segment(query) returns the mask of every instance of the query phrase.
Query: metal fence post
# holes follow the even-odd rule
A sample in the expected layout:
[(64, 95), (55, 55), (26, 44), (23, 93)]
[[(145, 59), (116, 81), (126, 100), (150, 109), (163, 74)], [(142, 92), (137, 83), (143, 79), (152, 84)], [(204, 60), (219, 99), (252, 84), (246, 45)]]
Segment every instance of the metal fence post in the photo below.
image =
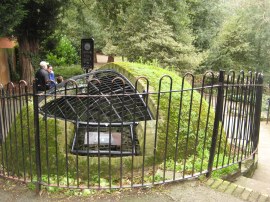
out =
[(257, 79), (256, 80), (256, 93), (255, 108), (254, 119), (253, 144), (253, 148), (255, 149), (257, 148), (259, 139), (260, 125), (261, 111), (262, 103), (263, 85), (263, 78), (262, 74), (259, 74)]
[(37, 180), (36, 187), (36, 191), (38, 194), (41, 190), (41, 169), (40, 152), (40, 135), (39, 130), (40, 132), (39, 123), (39, 119), (38, 102), (38, 98), (36, 85), (37, 85), (35, 81), (34, 80), (33, 87), (33, 101), (34, 115), (34, 119), (35, 137), (35, 145), (36, 163)]
[(208, 171), (206, 175), (206, 177), (210, 177), (212, 173), (213, 165), (215, 154), (216, 145), (219, 128), (219, 123), (222, 119), (223, 102), (224, 92), (224, 86), (223, 88), (224, 82), (224, 75), (225, 71), (224, 70), (220, 70), (219, 75), (219, 83), (218, 87), (217, 100), (215, 110), (215, 117), (213, 130), (212, 139), (211, 145), (209, 158), (208, 165)]

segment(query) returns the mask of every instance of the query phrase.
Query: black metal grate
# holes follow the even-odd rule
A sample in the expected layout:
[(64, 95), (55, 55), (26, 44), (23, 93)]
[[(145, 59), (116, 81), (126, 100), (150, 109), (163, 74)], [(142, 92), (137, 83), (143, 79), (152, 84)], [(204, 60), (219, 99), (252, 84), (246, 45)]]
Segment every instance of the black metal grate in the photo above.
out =
[(151, 115), (141, 95), (137, 93), (135, 88), (124, 76), (112, 70), (102, 70), (74, 77), (66, 83), (60, 84), (47, 92), (39, 101), (40, 109), (44, 115), (72, 121), (77, 124), (71, 150), (72, 154), (85, 155), (132, 155), (139, 154), (139, 144), (133, 129), (138, 121), (152, 120)]
[[(141, 95), (136, 94), (134, 86), (122, 75), (112, 70), (104, 70), (78, 76), (73, 78), (78, 86), (71, 86), (63, 84), (57, 85), (55, 89), (51, 89), (47, 94), (64, 94), (69, 95), (50, 100), (48, 96), (46, 102), (44, 103), (44, 98), (40, 103), (45, 104), (41, 108), (41, 112), (45, 113), (46, 115), (66, 119), (73, 121), (75, 120), (80, 122), (95, 123), (117, 123), (151, 120), (151, 115), (144, 102)], [(99, 82), (95, 81), (94, 79), (98, 80)], [(89, 82), (91, 80), (94, 82)], [(120, 78), (122, 79), (115, 79)]]

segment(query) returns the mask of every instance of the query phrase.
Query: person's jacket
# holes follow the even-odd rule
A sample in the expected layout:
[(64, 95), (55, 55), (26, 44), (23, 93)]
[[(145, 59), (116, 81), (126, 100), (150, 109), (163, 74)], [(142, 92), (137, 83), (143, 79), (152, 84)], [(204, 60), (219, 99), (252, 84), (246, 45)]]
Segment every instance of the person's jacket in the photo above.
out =
[(45, 69), (41, 68), (36, 72), (35, 76), (36, 80), (36, 82), (37, 90), (40, 91), (45, 91), (45, 89), (48, 90), (49, 88), (49, 84), (48, 86), (47, 82), (49, 79), (49, 74)]
[(49, 74), (49, 78), (50, 82), (49, 84), (50, 88), (54, 87), (56, 85), (54, 72), (52, 70)]

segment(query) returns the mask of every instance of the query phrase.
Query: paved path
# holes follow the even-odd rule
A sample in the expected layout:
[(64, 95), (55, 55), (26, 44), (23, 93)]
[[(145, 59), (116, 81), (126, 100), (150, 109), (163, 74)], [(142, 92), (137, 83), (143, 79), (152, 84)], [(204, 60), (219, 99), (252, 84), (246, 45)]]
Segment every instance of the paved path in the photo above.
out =
[(269, 184), (270, 187), (270, 123), (266, 124), (266, 122), (261, 122), (260, 135), (259, 145), (258, 154), (258, 167), (255, 172), (252, 178)]
[(268, 196), (268, 201), (270, 202), (270, 123), (266, 124), (266, 122), (261, 122), (260, 133), (260, 138), (258, 148), (258, 166), (253, 175), (252, 178), (247, 178), (242, 176), (237, 179), (235, 183), (240, 186), (247, 188), (248, 188), (254, 192), (258, 192), (265, 195), (266, 196)]
[(266, 125), (266, 122), (261, 122), (260, 133), (260, 138), (258, 148), (258, 167), (255, 172), (252, 178), (248, 178), (241, 176), (233, 183), (228, 182), (220, 180), (214, 180), (210, 179), (207, 183), (211, 188), (222, 192), (229, 193), (232, 195), (245, 201), (249, 201), (270, 202), (270, 123)]

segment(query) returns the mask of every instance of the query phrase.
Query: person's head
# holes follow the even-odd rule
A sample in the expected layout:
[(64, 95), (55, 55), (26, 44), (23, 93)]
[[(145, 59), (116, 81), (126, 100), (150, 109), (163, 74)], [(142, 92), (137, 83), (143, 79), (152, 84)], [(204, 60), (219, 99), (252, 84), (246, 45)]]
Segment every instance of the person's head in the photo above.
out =
[(53, 70), (53, 67), (50, 65), (47, 66), (47, 70), (50, 74)]
[(63, 77), (62, 76), (58, 76), (57, 79), (57, 83), (59, 83), (63, 82)]
[(40, 63), (40, 67), (44, 69), (47, 69), (47, 67), (49, 63), (45, 62), (46, 61), (41, 61)]

